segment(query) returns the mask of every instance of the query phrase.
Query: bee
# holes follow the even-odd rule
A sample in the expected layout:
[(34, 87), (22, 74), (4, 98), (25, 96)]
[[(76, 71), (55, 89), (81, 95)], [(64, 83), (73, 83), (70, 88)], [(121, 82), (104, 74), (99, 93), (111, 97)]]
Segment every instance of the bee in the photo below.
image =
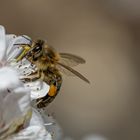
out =
[[(74, 75), (78, 77), (88, 83), (90, 83), (88, 79), (86, 78), (81, 74), (72, 68), (72, 67), (77, 65), (80, 64), (84, 64), (86, 61), (81, 57), (73, 54), (67, 53), (59, 53), (55, 51), (55, 49), (50, 46), (43, 40), (38, 39), (30, 44), (17, 44), (15, 45), (20, 45), (23, 49), (22, 53), (16, 58), (17, 61), (21, 61), (24, 57), (25, 58), (37, 67), (37, 71), (24, 78), (25, 81), (33, 81), (37, 79), (40, 79), (47, 83), (49, 86), (50, 84), (50, 89), (47, 95), (36, 100), (38, 109), (39, 108), (43, 108), (47, 106), (48, 104), (52, 102), (58, 93), (62, 84), (62, 73), (64, 73), (68, 75)], [(24, 36), (23, 37), (27, 39), (29, 39)]]

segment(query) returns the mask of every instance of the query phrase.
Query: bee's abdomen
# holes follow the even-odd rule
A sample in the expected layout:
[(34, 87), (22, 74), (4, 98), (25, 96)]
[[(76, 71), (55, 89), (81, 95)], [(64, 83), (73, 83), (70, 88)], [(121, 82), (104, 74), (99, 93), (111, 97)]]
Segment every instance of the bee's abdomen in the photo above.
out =
[(48, 104), (52, 102), (57, 95), (61, 87), (62, 81), (62, 77), (59, 73), (55, 73), (51, 78), (49, 82), (50, 83), (46, 83), (50, 85), (50, 89), (47, 95), (46, 96), (36, 100), (38, 101), (36, 102), (39, 102), (37, 105), (38, 108), (43, 108), (47, 106)]

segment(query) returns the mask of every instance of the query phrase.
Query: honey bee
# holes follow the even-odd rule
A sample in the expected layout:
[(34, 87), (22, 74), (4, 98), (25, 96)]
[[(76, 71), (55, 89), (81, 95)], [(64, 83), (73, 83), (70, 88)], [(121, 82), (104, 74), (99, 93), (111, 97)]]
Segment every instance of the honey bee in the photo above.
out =
[(16, 58), (17, 61), (21, 61), (24, 57), (25, 58), (37, 67), (37, 71), (24, 78), (25, 81), (33, 81), (37, 79), (40, 79), (47, 83), (49, 86), (50, 84), (50, 89), (47, 95), (36, 100), (38, 109), (39, 108), (43, 108), (45, 107), (50, 103), (51, 103), (58, 93), (60, 89), (62, 82), (62, 75), (60, 74), (64, 73), (68, 75), (75, 75), (81, 79), (88, 83), (90, 83), (88, 79), (86, 78), (81, 74), (72, 68), (70, 68), (79, 64), (84, 64), (85, 62), (85, 60), (79, 56), (67, 53), (59, 53), (55, 51), (55, 49), (50, 46), (43, 40), (37, 40), (29, 44), (17, 44), (15, 45), (20, 45), (23, 49), (22, 53)]

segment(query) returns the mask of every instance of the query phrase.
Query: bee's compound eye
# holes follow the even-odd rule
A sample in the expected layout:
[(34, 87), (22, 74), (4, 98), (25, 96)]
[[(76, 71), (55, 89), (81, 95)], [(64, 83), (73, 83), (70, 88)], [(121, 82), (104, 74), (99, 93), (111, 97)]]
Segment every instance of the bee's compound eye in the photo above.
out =
[(40, 52), (42, 49), (42, 47), (40, 46), (38, 46), (34, 48), (33, 51), (36, 52)]

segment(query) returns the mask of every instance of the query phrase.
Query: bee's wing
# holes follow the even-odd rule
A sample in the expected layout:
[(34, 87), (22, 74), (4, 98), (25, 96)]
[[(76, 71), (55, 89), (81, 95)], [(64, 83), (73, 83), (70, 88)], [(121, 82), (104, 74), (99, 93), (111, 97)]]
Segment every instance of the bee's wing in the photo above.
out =
[(84, 64), (86, 62), (82, 57), (75, 55), (67, 53), (59, 53), (60, 57), (59, 63), (60, 61), (60, 63), (71, 67), (76, 66), (79, 64)]
[(75, 74), (65, 68), (60, 65), (56, 65), (57, 69), (63, 74), (64, 74), (68, 76), (75, 76)]
[(86, 78), (81, 74), (75, 70), (70, 67), (59, 62), (57, 64), (62, 67), (66, 69), (81, 79), (88, 83), (90, 83), (88, 79)]

